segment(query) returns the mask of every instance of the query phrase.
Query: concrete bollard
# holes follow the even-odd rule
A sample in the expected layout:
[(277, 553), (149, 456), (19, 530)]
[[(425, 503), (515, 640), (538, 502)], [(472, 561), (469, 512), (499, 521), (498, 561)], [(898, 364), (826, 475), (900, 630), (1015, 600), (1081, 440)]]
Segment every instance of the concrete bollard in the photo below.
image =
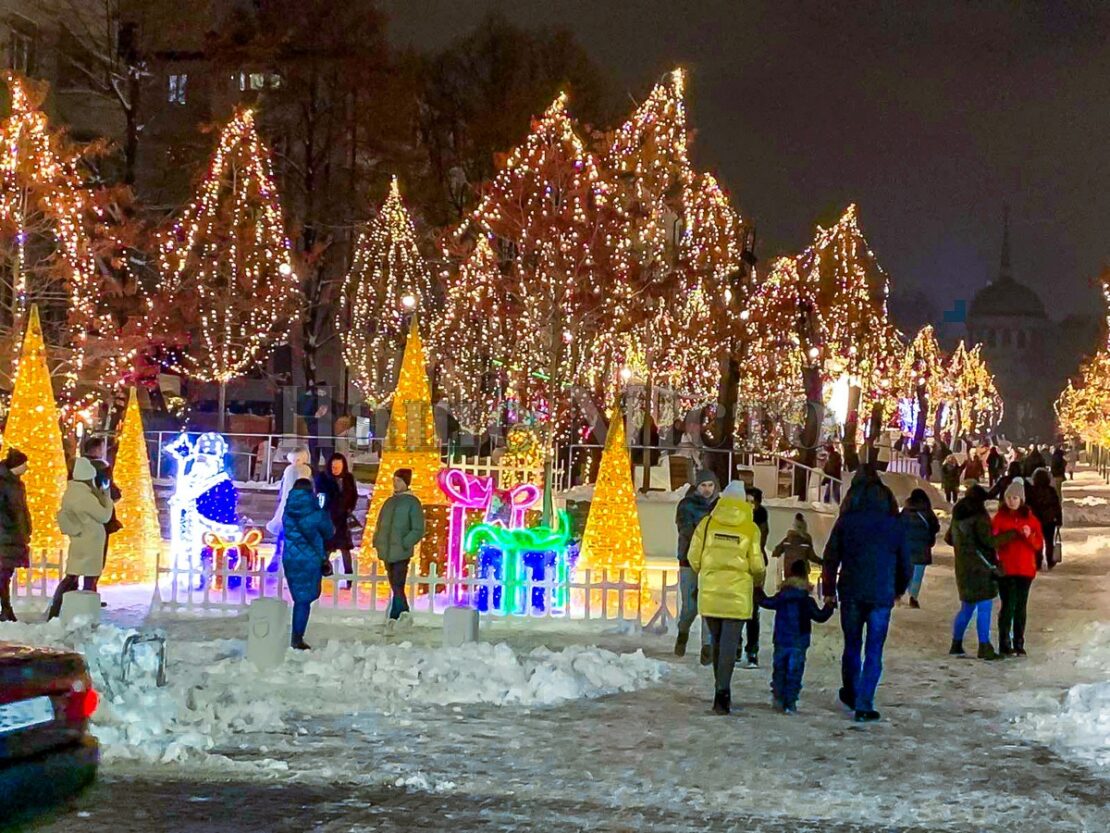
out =
[(95, 592), (74, 590), (63, 594), (60, 615), (61, 621), (67, 625), (77, 617), (81, 617), (93, 624), (99, 624), (101, 611), (99, 594)]
[(261, 671), (281, 665), (289, 648), (291, 636), (290, 606), (281, 599), (261, 598), (251, 602), (248, 613), (248, 635), (246, 657)]
[(448, 647), (457, 647), (467, 643), (477, 642), (479, 635), (479, 614), (477, 610), (469, 607), (453, 606), (446, 609), (443, 616), (443, 646)]

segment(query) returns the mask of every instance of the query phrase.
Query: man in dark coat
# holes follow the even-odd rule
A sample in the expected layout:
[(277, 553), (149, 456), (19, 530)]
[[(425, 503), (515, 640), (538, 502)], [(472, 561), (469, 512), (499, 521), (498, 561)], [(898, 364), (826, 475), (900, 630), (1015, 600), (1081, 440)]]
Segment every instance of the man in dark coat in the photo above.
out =
[(11, 580), (16, 569), (29, 567), (29, 545), (32, 529), (30, 514), (27, 507), (25, 487), (20, 478), (27, 471), (28, 457), (14, 447), (9, 449), (0, 467), (0, 622), (17, 622), (11, 603), (10, 590)]
[(312, 602), (320, 597), (324, 563), (327, 556), (324, 543), (333, 533), (334, 529), (326, 511), (319, 506), (310, 479), (297, 479), (287, 499), (282, 520), (285, 539), (281, 564), (293, 601), (291, 647), (300, 650), (310, 649), (303, 639), (306, 630)]
[[(715, 474), (708, 470), (701, 470), (696, 473), (694, 487), (689, 489), (677, 506), (675, 520), (678, 534), (677, 555), (680, 576), (681, 608), (678, 623), (678, 632), (674, 649), (675, 655), (680, 657), (685, 655), (690, 629), (697, 614), (697, 575), (691, 567), (687, 558), (691, 540), (695, 530), (703, 518), (711, 512), (719, 497), (719, 485)], [(700, 660), (703, 665), (709, 665), (712, 659), (708, 628), (703, 625)]]
[(1063, 445), (1058, 445), (1053, 451), (1050, 463), (1050, 469), (1053, 479), (1053, 483), (1058, 495), (1062, 499), (1062, 488), (1067, 475), (1067, 458)]
[(988, 476), (990, 485), (994, 485), (1002, 475), (1005, 467), (1005, 459), (996, 446), (992, 445), (989, 453), (987, 459)]
[(825, 548), (823, 578), (825, 598), (839, 600), (844, 641), (840, 700), (854, 712), (856, 720), (862, 722), (878, 720), (881, 716), (874, 708), (874, 697), (882, 670), (882, 654), (895, 600), (905, 593), (912, 576), (912, 561), (897, 514), (897, 503), (889, 488), (884, 485), (872, 466), (864, 466), (857, 473)]
[(1023, 473), (1026, 478), (1031, 478), (1038, 469), (1047, 467), (1047, 462), (1042, 452), (1038, 446), (1034, 444), (1023, 462)]

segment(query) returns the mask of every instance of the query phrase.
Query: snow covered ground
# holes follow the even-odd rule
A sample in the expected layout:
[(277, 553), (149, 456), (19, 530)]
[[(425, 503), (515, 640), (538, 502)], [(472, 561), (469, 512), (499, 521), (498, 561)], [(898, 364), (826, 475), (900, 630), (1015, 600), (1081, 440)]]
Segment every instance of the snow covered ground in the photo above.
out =
[(115, 691), (95, 720), (107, 753), (106, 779), (176, 778), (298, 784), (305, 789), (386, 788), (455, 796), (465, 802), (508, 801), (548, 806), (554, 796), (572, 797), (593, 812), (665, 812), (686, 818), (759, 817), (770, 819), (858, 823), (873, 829), (1110, 831), (1110, 524), (1076, 527), (1076, 507), (1098, 509), (1090, 497), (1110, 497), (1110, 489), (1087, 474), (1067, 489), (1064, 565), (1034, 582), (1026, 659), (989, 663), (946, 656), (956, 601), (950, 552), (941, 548), (925, 580), (921, 610), (896, 610), (877, 704), (885, 720), (869, 727), (854, 724), (836, 702), (841, 638), (835, 621), (816, 627), (799, 715), (777, 715), (768, 703), (772, 616), (763, 616), (761, 669), (736, 671), (733, 717), (711, 716), (712, 678), (692, 654), (679, 661), (670, 652), (673, 637), (614, 631), (490, 628), (485, 643), (457, 651), (443, 650), (437, 629), (421, 627), (388, 641), (376, 625), (354, 619), (312, 621), (307, 639), (318, 649), (261, 676), (243, 661), (244, 618), (172, 618), (146, 624), (166, 630), (169, 648), (169, 686), (157, 690), (148, 676), (124, 687), (113, 664), (127, 629), (142, 622), (143, 596), (110, 598), (109, 620), (121, 625), (66, 633), (57, 625), (0, 626), (0, 638), (86, 646), (95, 672)]

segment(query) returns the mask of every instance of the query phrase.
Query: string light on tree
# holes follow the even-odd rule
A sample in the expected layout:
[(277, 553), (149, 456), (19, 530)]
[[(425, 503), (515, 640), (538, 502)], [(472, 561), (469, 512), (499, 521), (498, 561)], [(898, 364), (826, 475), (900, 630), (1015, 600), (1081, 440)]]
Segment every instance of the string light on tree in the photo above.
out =
[(431, 296), (431, 276), (417, 245), (415, 227), (401, 197), (398, 181), (395, 176), (391, 182), (389, 194), (375, 218), (367, 227), (359, 239), (350, 271), (345, 278), (337, 327), (342, 335), (343, 355), (355, 383), (372, 407), (378, 407), (387, 400), (396, 383), (397, 366), (405, 343), (405, 316), (414, 308), (427, 310)]
[(180, 373), (202, 381), (219, 383), (222, 391), (227, 382), (244, 374), (265, 358), (271, 347), (286, 338), (299, 305), (300, 287), (292, 265), (290, 243), (284, 232), (282, 209), (273, 176), (269, 153), (257, 131), (252, 110), (240, 109), (221, 132), (217, 147), (192, 203), (160, 238), (159, 265), (163, 280), (161, 316), (185, 319), (192, 337), (178, 349), (169, 364)]

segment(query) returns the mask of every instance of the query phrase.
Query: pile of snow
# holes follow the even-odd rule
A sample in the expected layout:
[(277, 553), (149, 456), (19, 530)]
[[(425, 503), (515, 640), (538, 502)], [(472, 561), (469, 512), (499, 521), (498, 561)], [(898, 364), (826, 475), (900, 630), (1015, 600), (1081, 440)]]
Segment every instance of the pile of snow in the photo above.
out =
[(1097, 768), (1110, 770), (1110, 681), (1077, 685), (1070, 689), (1059, 712), (1054, 714), (1033, 714), (1022, 720), (1022, 734), (1047, 745), (1064, 755), (1093, 765)]
[(305, 717), (359, 713), (385, 713), (451, 704), (484, 704), (515, 707), (539, 707), (643, 688), (661, 679), (666, 665), (645, 657), (642, 652), (619, 654), (591, 646), (574, 646), (556, 652), (542, 647), (521, 655), (505, 644), (476, 643), (453, 649), (397, 644), (329, 641), (322, 649), (306, 653), (291, 652), (284, 666), (261, 673), (244, 660), (245, 641), (228, 639), (168, 643), (167, 685), (159, 689), (155, 680), (156, 656), (149, 646), (140, 646), (128, 680), (123, 679), (122, 650), (126, 638), (136, 631), (110, 626), (66, 628), (57, 620), (45, 625), (0, 624), (0, 641), (70, 648), (84, 654), (102, 701), (91, 723), (105, 757), (167, 763), (207, 754), (232, 744), (236, 734), (288, 732), (287, 722), (299, 723)]
[[(1053, 711), (1028, 714), (1018, 722), (1018, 730), (1024, 736), (1049, 746), (1064, 756), (1088, 763), (1110, 775), (1110, 680), (1099, 682), (1075, 685), (1068, 691), (1061, 706)], [(1110, 674), (1110, 623), (1091, 624), (1089, 638), (1076, 662), (1077, 668), (1088, 669), (1100, 674)]]
[(1065, 497), (1063, 504), (1065, 527), (1070, 526), (1086, 527), (1099, 526), (1110, 526), (1110, 500), (1096, 496), (1086, 496), (1077, 498)]

